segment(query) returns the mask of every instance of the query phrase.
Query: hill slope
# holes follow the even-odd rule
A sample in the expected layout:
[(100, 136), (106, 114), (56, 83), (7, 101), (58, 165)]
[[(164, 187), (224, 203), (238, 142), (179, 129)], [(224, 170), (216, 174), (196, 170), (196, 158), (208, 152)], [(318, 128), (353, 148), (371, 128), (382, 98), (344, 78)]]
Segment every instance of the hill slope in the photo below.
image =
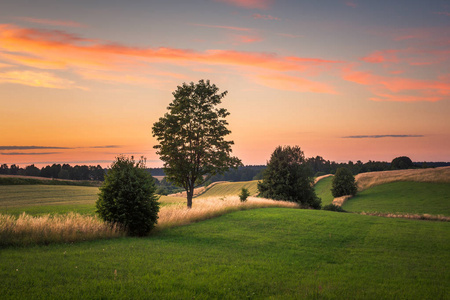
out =
[(236, 196), (240, 193), (242, 188), (246, 188), (250, 191), (250, 195), (254, 195), (258, 192), (257, 187), (258, 179), (253, 181), (233, 182), (222, 182), (215, 184), (212, 186), (207, 188), (205, 192), (196, 197), (198, 198), (221, 197), (226, 196)]

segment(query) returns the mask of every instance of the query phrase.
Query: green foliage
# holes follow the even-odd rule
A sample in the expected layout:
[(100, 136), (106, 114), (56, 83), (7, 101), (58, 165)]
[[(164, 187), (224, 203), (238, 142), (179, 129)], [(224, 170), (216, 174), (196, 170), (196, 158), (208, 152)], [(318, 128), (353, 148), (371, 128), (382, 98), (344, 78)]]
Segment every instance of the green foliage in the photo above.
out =
[(339, 197), (347, 195), (355, 195), (357, 191), (357, 187), (354, 176), (350, 170), (346, 168), (342, 167), (343, 168), (338, 168), (332, 182), (332, 187), (331, 192), (334, 197)]
[(331, 203), (332, 204), (324, 205), (322, 209), (324, 210), (340, 212), (346, 212), (342, 207)]
[(22, 247), (1, 249), (0, 270), (0, 287), (3, 299), (46, 299), (50, 298), (103, 299), (244, 299), (448, 299), (450, 268), (450, 223), (374, 217), (354, 214), (342, 214), (325, 211), (271, 208), (236, 212), (203, 222), (162, 231), (148, 239), (126, 238), (70, 244), (51, 245), (43, 247)]
[(243, 187), (241, 190), (241, 194), (240, 192), (239, 197), (241, 202), (245, 202), (247, 199), (249, 195), (250, 197), (250, 193), (248, 189)]
[(0, 186), (3, 185), (59, 185), (82, 186), (100, 186), (101, 183), (96, 181), (76, 181), (56, 180), (52, 180), (31, 178), (17, 177), (12, 176), (8, 177), (0, 177)]
[(414, 168), (414, 165), (412, 161), (409, 157), (403, 156), (394, 158), (391, 164), (391, 169), (395, 169), (393, 170), (400, 169), (407, 169)]
[(231, 133), (227, 128), (228, 123), (225, 119), (229, 114), (225, 108), (216, 108), (228, 92), (218, 93), (218, 88), (208, 81), (200, 80), (198, 84), (190, 83), (179, 86), (173, 94), (174, 98), (173, 102), (169, 104), (168, 112), (153, 125), (153, 136), (157, 138), (158, 144), (154, 146), (160, 158), (164, 163), (164, 171), (169, 181), (184, 188), (187, 192), (187, 206), (191, 207), (194, 188), (207, 180), (206, 175), (211, 176), (242, 165), (239, 159), (231, 156), (233, 141), (226, 141), (224, 137)]
[(130, 235), (142, 236), (148, 234), (157, 222), (159, 208), (158, 197), (155, 193), (156, 189), (153, 179), (146, 170), (143, 159), (136, 163), (132, 157), (118, 156), (111, 166), (107, 174), (103, 185), (100, 189), (99, 197), (96, 204), (97, 212), (102, 219), (108, 222), (119, 224), (125, 228)]
[(297, 146), (292, 147), (288, 146), (283, 147), (279, 146), (273, 152), (263, 175), (263, 181), (258, 183), (258, 188), (260, 192), (260, 196), (276, 200), (282, 200), (296, 202), (305, 207), (311, 207), (319, 210), (321, 206), (321, 201), (316, 195), (313, 186), (313, 179), (310, 168), (306, 165), (303, 151)]

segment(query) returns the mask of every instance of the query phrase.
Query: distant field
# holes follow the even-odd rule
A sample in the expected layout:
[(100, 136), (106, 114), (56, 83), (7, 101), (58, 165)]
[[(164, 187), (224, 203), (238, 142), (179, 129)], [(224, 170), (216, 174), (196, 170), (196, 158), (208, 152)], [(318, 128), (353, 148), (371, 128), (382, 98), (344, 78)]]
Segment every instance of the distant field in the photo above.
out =
[(314, 188), (317, 196), (322, 199), (322, 206), (326, 205), (331, 204), (334, 198), (331, 192), (333, 176), (329, 176), (320, 180), (315, 184)]
[[(95, 214), (95, 203), (98, 198), (99, 188), (95, 187), (47, 185), (0, 185), (0, 213), (6, 213), (15, 215), (19, 215), (23, 212), (33, 215), (53, 214), (57, 213), (62, 214), (70, 212), (76, 212), (82, 214)], [(159, 201), (164, 205), (186, 202), (184, 198), (162, 196)]]
[(393, 182), (375, 186), (358, 193), (355, 197), (351, 198), (344, 203), (343, 208), (348, 211), (357, 212), (371, 212), (394, 213), (424, 214), (441, 215), (450, 216), (450, 184), (446, 183), (412, 182)]
[(213, 185), (211, 188), (207, 189), (204, 193), (200, 194), (197, 198), (221, 197), (226, 196), (236, 196), (240, 193), (242, 188), (246, 188), (250, 191), (250, 195), (254, 195), (258, 192), (257, 188), (257, 184), (258, 180), (253, 181), (233, 182), (224, 182)]
[(3, 299), (41, 299), (56, 298), (91, 299), (322, 299), (447, 299), (450, 292), (450, 223), (385, 218), (321, 211), (294, 209), (266, 208), (236, 212), (213, 219), (185, 226), (165, 230), (146, 238), (123, 238), (79, 243), (2, 249), (0, 263), (0, 288)]

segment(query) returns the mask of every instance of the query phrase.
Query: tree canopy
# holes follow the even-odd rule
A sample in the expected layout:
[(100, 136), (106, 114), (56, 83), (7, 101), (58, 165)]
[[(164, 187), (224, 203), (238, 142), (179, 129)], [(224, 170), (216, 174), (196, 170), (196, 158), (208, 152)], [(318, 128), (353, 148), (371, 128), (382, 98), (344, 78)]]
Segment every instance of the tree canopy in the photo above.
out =
[(225, 109), (216, 107), (226, 95), (227, 91), (220, 93), (218, 88), (208, 80), (201, 80), (196, 84), (192, 83), (180, 86), (173, 92), (174, 100), (169, 104), (167, 113), (153, 124), (153, 136), (157, 138), (158, 144), (154, 146), (160, 158), (164, 163), (164, 170), (168, 180), (185, 189), (187, 193), (187, 204), (188, 208), (192, 207), (192, 200), (194, 188), (208, 180), (208, 177), (224, 172), (230, 168), (235, 168), (243, 164), (237, 157), (231, 156), (233, 141), (228, 141), (224, 138), (232, 132), (226, 128), (228, 124), (225, 119), (230, 113)]
[(357, 187), (354, 176), (350, 170), (344, 167), (342, 167), (337, 169), (335, 176), (333, 177), (332, 186), (331, 192), (334, 197), (339, 197), (349, 195), (356, 195)]
[(283, 147), (279, 146), (273, 152), (265, 170), (263, 174), (263, 181), (258, 183), (258, 188), (260, 192), (260, 196), (276, 200), (282, 200), (296, 202), (305, 207), (320, 208), (321, 204), (321, 200), (316, 195), (313, 186), (313, 179), (310, 168), (307, 166), (304, 154), (299, 146), (287, 146)]

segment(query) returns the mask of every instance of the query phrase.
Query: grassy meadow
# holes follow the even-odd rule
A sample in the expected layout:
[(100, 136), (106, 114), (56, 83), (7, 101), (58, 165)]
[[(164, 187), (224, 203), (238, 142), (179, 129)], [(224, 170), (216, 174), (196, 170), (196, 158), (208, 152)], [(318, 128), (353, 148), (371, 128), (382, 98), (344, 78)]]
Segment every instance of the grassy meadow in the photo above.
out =
[(4, 299), (54, 298), (161, 299), (230, 299), (239, 298), (312, 299), (344, 298), (375, 299), (445, 299), (450, 292), (448, 283), (450, 279), (450, 224), (445, 222), (431, 222), (377, 217), (321, 211), (279, 208), (239, 211), (199, 223), (164, 230), (146, 238), (122, 238), (70, 244), (1, 249), (0, 272), (0, 289)]
[(323, 178), (318, 181), (315, 185), (314, 188), (317, 196), (322, 199), (322, 206), (324, 206), (332, 203), (334, 198), (331, 192), (333, 176), (328, 176), (330, 177)]
[(247, 188), (251, 195), (256, 195), (258, 191), (257, 188), (258, 179), (253, 181), (233, 182), (224, 182), (212, 185), (210, 188), (206, 189), (206, 191), (198, 196), (198, 198), (208, 198), (217, 197), (232, 196), (236, 196), (240, 193), (242, 188)]
[(348, 200), (342, 206), (345, 210), (355, 212), (374, 212), (387, 213), (422, 214), (441, 215), (450, 216), (450, 183), (414, 182), (392, 182), (375, 186), (364, 190)]

